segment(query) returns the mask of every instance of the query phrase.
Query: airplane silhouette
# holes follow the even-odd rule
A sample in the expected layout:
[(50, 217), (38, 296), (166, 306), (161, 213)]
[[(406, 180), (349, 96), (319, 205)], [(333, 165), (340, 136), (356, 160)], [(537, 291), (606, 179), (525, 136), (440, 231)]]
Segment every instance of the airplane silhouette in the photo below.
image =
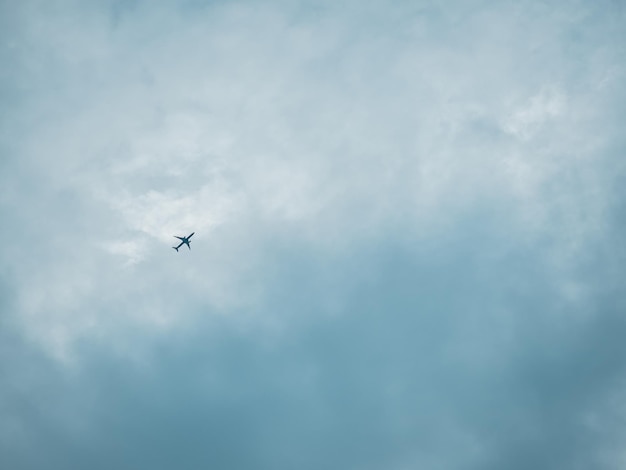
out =
[(186, 244), (190, 251), (190, 243), (189, 239), (193, 236), (195, 232), (192, 232), (191, 234), (186, 237), (181, 237), (175, 236), (173, 237), (177, 238), (182, 241), (181, 242), (178, 246), (174, 247), (171, 248), (175, 249), (178, 253), (178, 249), (184, 244)]

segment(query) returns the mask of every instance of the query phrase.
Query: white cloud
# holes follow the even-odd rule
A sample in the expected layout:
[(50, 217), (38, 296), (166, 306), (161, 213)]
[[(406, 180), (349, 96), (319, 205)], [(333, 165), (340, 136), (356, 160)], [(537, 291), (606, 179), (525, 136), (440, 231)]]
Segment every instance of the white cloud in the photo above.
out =
[(523, 140), (527, 140), (542, 129), (545, 124), (551, 120), (558, 118), (558, 116), (567, 111), (565, 97), (557, 90), (552, 90), (545, 88), (529, 99), (528, 103), (518, 109), (514, 110), (504, 123), (504, 130)]
[[(448, 8), (443, 18), (434, 11), (377, 12), (395, 33), (372, 36), (358, 31), (372, 12), (354, 18), (348, 10), (330, 7), (316, 20), (297, 17), (297, 9), (266, 8), (261, 15), (255, 5), (224, 5), (199, 10), (191, 17), (164, 4), (155, 8), (140, 4), (122, 15), (113, 29), (100, 9), (56, 10), (52, 17), (25, 13), (23, 38), (32, 61), (46, 60), (46, 80), (24, 55), (20, 78), (34, 90), (34, 97), (15, 110), (29, 124), (15, 153), (25, 160), (21, 171), (37, 173), (49, 191), (67, 190), (97, 212), (76, 214), (94, 224), (89, 236), (120, 262), (142, 271), (178, 233), (197, 231), (197, 242), (223, 243), (223, 263), (216, 265), (206, 252), (193, 253), (207, 264), (205, 289), (223, 305), (231, 305), (246, 284), (247, 272), (261, 260), (264, 239), (286, 230), (302, 244), (329, 256), (386, 236), (418, 240), (433, 239), (456, 228), (457, 221), (482, 206), (506, 213), (511, 234), (523, 234), (515, 240), (532, 243), (550, 232), (572, 259), (604, 222), (602, 179), (587, 156), (596, 148), (581, 149), (572, 134), (586, 134), (586, 122), (572, 119), (586, 103), (570, 99), (566, 81), (553, 85), (553, 69), (539, 70), (547, 58), (528, 55), (530, 46), (519, 34), (525, 21), (540, 30), (553, 20), (558, 28), (580, 18), (538, 20), (522, 9), (521, 24), (499, 8), (488, 14)], [(450, 20), (450, 14), (460, 30), (443, 37), (433, 25)], [(98, 268), (85, 274), (95, 286), (104, 281)], [(36, 286), (43, 300), (56, 295), (55, 290)], [(533, 67), (534, 75), (515, 75), (523, 67)], [(41, 39), (37, 30), (54, 39), (53, 46)], [(565, 60), (549, 47), (550, 60)], [(497, 39), (505, 40), (511, 50), (498, 48)], [(582, 192), (574, 180), (579, 176), (585, 185)], [(83, 262), (76, 260), (75, 270), (86, 270)], [(155, 278), (156, 286), (168, 280)], [(44, 109), (43, 120), (34, 119)]]

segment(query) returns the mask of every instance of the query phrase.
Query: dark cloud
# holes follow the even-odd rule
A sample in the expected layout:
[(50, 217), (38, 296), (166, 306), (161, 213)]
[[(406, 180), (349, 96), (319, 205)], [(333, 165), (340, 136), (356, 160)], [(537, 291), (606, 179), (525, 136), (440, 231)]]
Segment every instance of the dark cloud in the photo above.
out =
[[(67, 468), (207, 468), (392, 468), (428, 464), (449, 468), (618, 468), (599, 459), (606, 446), (603, 434), (589, 425), (587, 417), (594, 414), (601, 421), (611, 418), (611, 393), (620, 389), (624, 365), (624, 304), (618, 291), (594, 294), (586, 312), (575, 304), (563, 306), (543, 257), (514, 248), (502, 256), (488, 256), (486, 246), (499, 251), (502, 242), (490, 236), (491, 226), (466, 229), (463, 237), (451, 236), (444, 251), (433, 253), (426, 248), (404, 247), (389, 242), (356, 250), (334, 267), (334, 279), (351, 278), (353, 282), (339, 294), (325, 276), (326, 268), (313, 257), (275, 250), (270, 260), (277, 281), (258, 315), (269, 317), (280, 309), (289, 321), (280, 332), (238, 326), (229, 319), (201, 322), (185, 334), (159, 337), (149, 344), (149, 360), (129, 363), (87, 343), (80, 348), (80, 365), (69, 369), (32, 352), (28, 345), (18, 344), (10, 352), (15, 365), (4, 375), (5, 406), (24, 427), (20, 446), (6, 446), (2, 452), (9, 468), (24, 469), (60, 466)], [(343, 304), (340, 314), (329, 312), (322, 299), (341, 295)]]

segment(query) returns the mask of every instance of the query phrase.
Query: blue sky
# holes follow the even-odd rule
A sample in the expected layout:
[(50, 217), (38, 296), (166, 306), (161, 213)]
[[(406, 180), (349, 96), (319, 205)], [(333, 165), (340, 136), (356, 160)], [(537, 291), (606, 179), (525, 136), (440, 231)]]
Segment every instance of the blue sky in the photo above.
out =
[[(0, 3), (0, 467), (15, 469), (388, 469), (618, 469), (626, 466), (626, 352), (625, 229), (626, 10), (620, 1), (315, 2), (273, 1), (29, 1)], [(173, 251), (174, 236), (194, 232), (191, 251)]]

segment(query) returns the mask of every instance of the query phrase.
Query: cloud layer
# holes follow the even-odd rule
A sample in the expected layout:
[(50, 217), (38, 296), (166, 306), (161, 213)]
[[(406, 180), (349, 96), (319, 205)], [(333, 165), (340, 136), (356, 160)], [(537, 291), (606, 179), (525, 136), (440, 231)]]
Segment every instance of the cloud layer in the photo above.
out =
[[(624, 252), (623, 125), (626, 109), (624, 8), (617, 2), (550, 4), (542, 2), (352, 2), (303, 5), (297, 2), (38, 2), (1, 5), (0, 205), (2, 250), (0, 254), (0, 466), (17, 469), (62, 468), (363, 468), (372, 469), (621, 468), (624, 464)], [(192, 251), (172, 251), (173, 236), (194, 232)]]

